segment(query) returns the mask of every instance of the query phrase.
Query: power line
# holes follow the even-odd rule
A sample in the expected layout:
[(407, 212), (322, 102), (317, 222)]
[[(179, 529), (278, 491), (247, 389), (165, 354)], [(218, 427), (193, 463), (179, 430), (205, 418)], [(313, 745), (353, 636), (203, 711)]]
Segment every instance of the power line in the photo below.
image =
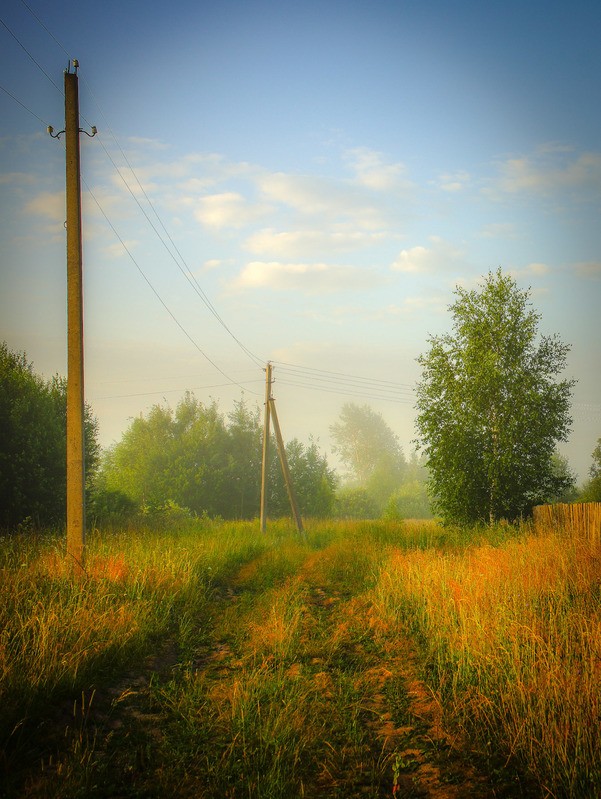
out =
[(121, 146), (109, 127), (110, 132), (127, 165), (158, 222), (178, 257), (175, 256), (148, 215), (119, 168), (101, 140), (101, 146), (123, 182), (155, 233), (184, 277), (205, 306), (218, 322), (236, 343), (256, 365), (261, 365), (264, 361), (252, 353), (233, 332), (219, 313), (200, 285), (170, 234)]
[(71, 55), (62, 44), (47, 27), (37, 14), (33, 10), (25, 1), (26, 0), (21, 0), (22, 5), (25, 7), (41, 26), (45, 30), (64, 53), (71, 59)]
[(194, 291), (200, 298), (209, 311), (238, 345), (257, 366), (264, 362), (253, 354), (234, 334), (214, 307), (200, 286), (165, 227), (137, 176), (126, 157), (116, 139), (117, 144), (138, 184), (161, 226), (185, 267), (185, 270), (167, 244), (165, 240), (135, 194), (122, 172), (101, 140), (100, 143), (102, 148), (114, 167), (129, 192), (169, 255)]
[(8, 32), (19, 45), (36, 66), (52, 84), (59, 92), (64, 97), (64, 92), (52, 78), (44, 69), (29, 51), (7, 24), (0, 17), (0, 22)]
[(414, 395), (415, 389), (409, 384), (401, 383), (339, 372), (335, 372), (309, 367), (290, 365), (275, 361), (274, 363), (281, 366), (284, 372), (296, 378), (305, 378), (336, 386), (340, 385), (352, 388), (376, 389), (382, 392), (404, 395)]
[(230, 384), (236, 385), (244, 390), (243, 386), (239, 383), (231, 378), (206, 354), (179, 321), (175, 315), (167, 305), (158, 292), (134, 257), (110, 220), (96, 197), (89, 187), (84, 179), (82, 178), (83, 183), (113, 232), (125, 250), (140, 274), (174, 322), (193, 345), (214, 368), (228, 380)]
[[(128, 398), (147, 396), (153, 396), (171, 393), (179, 393), (187, 391), (198, 391), (219, 388), (228, 387), (232, 385), (232, 383), (224, 383), (205, 386), (198, 386), (189, 388), (167, 389), (159, 391), (143, 392), (96, 397), (96, 401), (101, 400)], [(245, 381), (242, 383), (237, 383), (238, 386), (246, 385), (250, 383), (264, 383), (263, 379), (256, 379), (258, 380)]]
[[(84, 75), (83, 80), (90, 94), (106, 123), (107, 128), (157, 220), (180, 260), (181, 265), (169, 248), (154, 224), (144, 209), (112, 157), (106, 148), (101, 138), (99, 140), (102, 148), (155, 233), (178, 268), (209, 311), (235, 342), (256, 365), (262, 365), (265, 361), (253, 354), (233, 332), (218, 312), (192, 272), (189, 267), (158, 213), (137, 175), (127, 156), (113, 132), (100, 105)], [(22, 5), (27, 9), (45, 31), (65, 54), (71, 59), (70, 53), (25, 1), (21, 0)], [(27, 50), (21, 45), (36, 64), (35, 60)]]
[(376, 394), (370, 393), (366, 390), (365, 392), (345, 390), (342, 388), (335, 388), (321, 387), (310, 384), (296, 382), (285, 380), (274, 380), (274, 385), (280, 384), (281, 385), (303, 388), (309, 390), (335, 394), (344, 396), (359, 397), (374, 400), (391, 402), (397, 404), (413, 404), (413, 400), (408, 397), (404, 398)]
[(29, 113), (39, 121), (47, 128), (49, 124), (40, 117), (13, 94), (7, 89), (4, 86), (0, 85), (0, 90), (2, 90), (25, 110)]

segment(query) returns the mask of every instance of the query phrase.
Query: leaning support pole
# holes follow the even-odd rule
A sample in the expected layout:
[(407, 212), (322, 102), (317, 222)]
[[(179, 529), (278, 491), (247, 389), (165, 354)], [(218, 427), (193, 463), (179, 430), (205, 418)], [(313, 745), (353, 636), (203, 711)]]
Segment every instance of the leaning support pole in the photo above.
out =
[(84, 573), (85, 522), (84, 465), (84, 387), (82, 246), (79, 121), (78, 78), (76, 73), (64, 72), (65, 105), (66, 187), (67, 275), (67, 347), (68, 351), (67, 402), (67, 554), (75, 573)]
[(267, 479), (269, 455), (270, 413), (271, 386), (272, 378), (272, 365), (268, 362), (266, 367), (265, 404), (262, 455), (261, 489), (260, 510), (260, 528), (261, 532), (266, 532), (266, 512), (267, 508), (266, 501)]
[(270, 397), (271, 413), (275, 432), (282, 471), (286, 486), (292, 512), (298, 532), (305, 538), (303, 525), (289, 469), (283, 440), (275, 406), (275, 400)]

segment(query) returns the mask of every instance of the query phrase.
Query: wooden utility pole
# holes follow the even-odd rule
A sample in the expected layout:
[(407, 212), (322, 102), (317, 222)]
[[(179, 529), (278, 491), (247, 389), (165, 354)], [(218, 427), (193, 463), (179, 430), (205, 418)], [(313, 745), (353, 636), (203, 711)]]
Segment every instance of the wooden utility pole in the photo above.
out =
[(284, 443), (279, 423), (275, 406), (275, 400), (270, 397), (271, 411), (282, 471), (287, 490), (291, 508), (295, 521), (298, 532), (304, 537), (304, 530), (292, 481), (287, 460)]
[(260, 513), (260, 528), (261, 532), (266, 532), (266, 512), (267, 508), (266, 503), (267, 478), (269, 455), (270, 414), (271, 387), (272, 377), (272, 364), (268, 362), (266, 368), (265, 403), (262, 457), (261, 488)]
[(292, 512), (298, 532), (304, 537), (304, 530), (287, 460), (286, 451), (277, 415), (274, 399), (271, 395), (272, 375), (272, 364), (268, 362), (266, 368), (265, 405), (261, 483), (260, 532), (266, 532), (266, 498), (269, 455), (269, 446), (270, 424), (272, 419), (276, 438), (279, 458)]
[[(80, 574), (84, 572), (85, 526), (84, 417), (83, 303), (82, 250), (80, 162), (78, 80), (77, 73), (66, 71), (64, 75), (65, 106), (67, 267), (67, 333), (68, 363), (67, 386), (67, 435), (66, 454), (67, 476), (67, 555), (75, 572)], [(73, 62), (76, 70), (78, 62)]]

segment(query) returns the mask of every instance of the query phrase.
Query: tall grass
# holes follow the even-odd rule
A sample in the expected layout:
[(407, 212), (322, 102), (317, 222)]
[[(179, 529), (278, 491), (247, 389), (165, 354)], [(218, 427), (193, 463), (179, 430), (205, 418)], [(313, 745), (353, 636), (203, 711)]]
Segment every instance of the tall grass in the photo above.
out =
[(0, 548), (0, 724), (0, 749), (12, 746), (30, 717), (56, 697), (91, 688), (106, 676), (152, 650), (155, 642), (169, 634), (184, 639), (190, 616), (199, 621), (213, 585), (267, 545), (252, 527), (197, 529), (194, 534), (160, 534), (142, 530), (137, 533), (94, 535), (89, 543), (85, 578), (72, 581), (64, 555), (64, 542), (56, 538), (34, 540), (18, 537), (4, 539)]
[(448, 721), (462, 726), (485, 754), (501, 754), (506, 764), (512, 761), (525, 769), (550, 796), (589, 797), (601, 795), (601, 550), (588, 540), (549, 533), (538, 535), (529, 534), (496, 547), (485, 545), (471, 547), (461, 552), (419, 551), (414, 552), (394, 551), (382, 571), (376, 591), (376, 604), (383, 620), (409, 630), (420, 643), (429, 681), (438, 693)]

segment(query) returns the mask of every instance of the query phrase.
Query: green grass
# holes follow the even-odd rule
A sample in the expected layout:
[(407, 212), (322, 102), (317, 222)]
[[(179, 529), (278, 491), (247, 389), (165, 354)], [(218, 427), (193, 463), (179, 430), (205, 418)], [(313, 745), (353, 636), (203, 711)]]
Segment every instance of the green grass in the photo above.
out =
[(183, 530), (95, 533), (89, 541), (86, 578), (72, 581), (65, 564), (62, 539), (9, 539), (1, 541), (0, 646), (0, 776), (7, 797), (345, 797), (413, 795), (457, 784), (458, 796), (545, 796), (593, 797), (599, 794), (601, 662), (601, 553), (586, 543), (502, 527), (472, 531), (443, 528), (433, 522), (308, 522), (306, 543), (286, 521), (272, 523), (266, 536), (252, 523), (213, 523), (206, 520)]

